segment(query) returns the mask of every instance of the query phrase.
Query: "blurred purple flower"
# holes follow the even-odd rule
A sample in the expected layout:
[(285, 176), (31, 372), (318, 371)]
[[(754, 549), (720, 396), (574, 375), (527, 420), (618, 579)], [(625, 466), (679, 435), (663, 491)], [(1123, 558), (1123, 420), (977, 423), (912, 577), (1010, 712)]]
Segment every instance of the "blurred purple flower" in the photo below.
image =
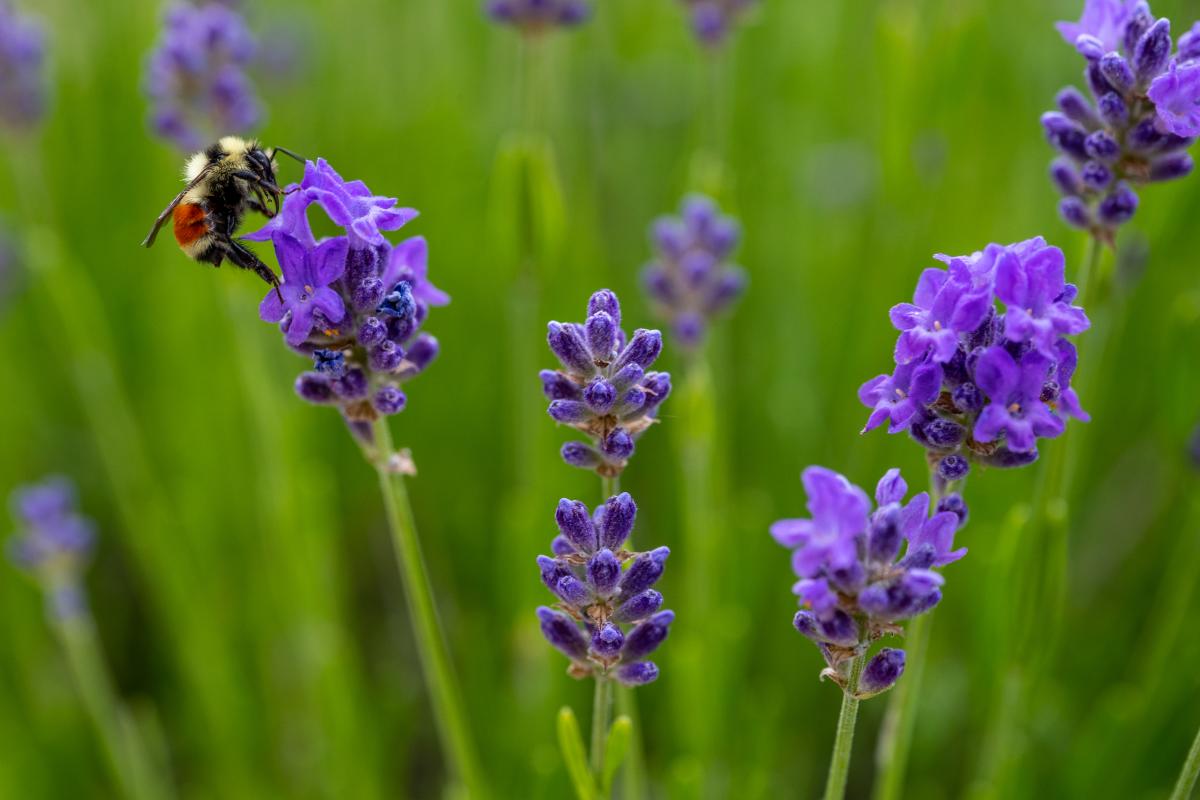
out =
[(75, 488), (67, 478), (52, 476), (37, 484), (19, 487), (11, 494), (12, 515), (18, 526), (18, 535), (9, 541), (9, 553), (15, 564), (37, 578), (46, 595), (47, 610), (53, 620), (87, 611), (81, 584), (82, 572), (88, 561), (94, 544), (94, 523), (77, 513)]
[(0, 122), (15, 130), (26, 130), (38, 124), (44, 116), (46, 107), (45, 40), (42, 24), (31, 17), (20, 15), (8, 0), (0, 0)]
[(682, 0), (689, 9), (692, 29), (697, 39), (706, 46), (714, 47), (723, 44), (731, 33), (743, 13), (756, 4), (758, 0)]
[(495, 23), (514, 26), (527, 35), (534, 35), (556, 28), (574, 27), (586, 21), (592, 11), (586, 0), (487, 0), (484, 6), (485, 14)]

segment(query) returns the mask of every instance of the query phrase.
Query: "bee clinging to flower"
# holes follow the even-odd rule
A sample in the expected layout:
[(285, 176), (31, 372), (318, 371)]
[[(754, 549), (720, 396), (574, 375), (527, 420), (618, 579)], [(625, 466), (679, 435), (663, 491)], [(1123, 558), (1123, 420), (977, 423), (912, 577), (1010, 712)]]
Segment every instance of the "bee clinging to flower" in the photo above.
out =
[(271, 219), (278, 211), (282, 192), (276, 181), (277, 165), (274, 159), (277, 152), (302, 160), (293, 153), (278, 146), (266, 152), (256, 140), (227, 136), (188, 159), (185, 172), (186, 185), (157, 218), (142, 246), (151, 247), (159, 230), (170, 216), (173, 220), (175, 238), (183, 252), (194, 260), (218, 267), (226, 260), (241, 268), (252, 271), (277, 290), (280, 282), (274, 272), (234, 235), (247, 211), (256, 211)]

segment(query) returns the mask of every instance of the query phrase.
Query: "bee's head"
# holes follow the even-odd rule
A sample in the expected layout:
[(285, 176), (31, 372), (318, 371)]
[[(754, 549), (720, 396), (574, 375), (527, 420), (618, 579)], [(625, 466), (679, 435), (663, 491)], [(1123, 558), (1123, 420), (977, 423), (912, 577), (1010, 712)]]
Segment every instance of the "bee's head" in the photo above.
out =
[(276, 183), (276, 167), (271, 157), (256, 143), (246, 150), (245, 156), (247, 168), (265, 182), (272, 184)]

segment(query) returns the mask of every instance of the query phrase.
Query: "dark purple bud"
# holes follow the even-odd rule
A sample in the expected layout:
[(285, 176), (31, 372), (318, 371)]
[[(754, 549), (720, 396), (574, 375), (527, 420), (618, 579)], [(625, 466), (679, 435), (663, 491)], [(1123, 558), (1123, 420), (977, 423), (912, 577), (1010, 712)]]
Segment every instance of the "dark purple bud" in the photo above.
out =
[(900, 511), (898, 504), (892, 503), (877, 510), (871, 517), (868, 528), (867, 547), (868, 557), (875, 562), (888, 563), (894, 561), (899, 551), (902, 542)]
[(1130, 53), (1135, 53), (1139, 42), (1155, 21), (1146, 2), (1135, 4), (1134, 10), (1125, 26), (1122, 39), (1125, 52)]
[(346, 286), (354, 286), (371, 277), (376, 276), (379, 259), (378, 251), (370, 248), (351, 248), (347, 253), (345, 263), (345, 270), (343, 274), (343, 280)]
[(589, 317), (602, 312), (609, 315), (615, 325), (619, 326), (621, 318), (621, 311), (617, 296), (611, 290), (603, 289), (594, 293), (589, 299), (587, 312)]
[(606, 414), (612, 409), (617, 397), (617, 390), (607, 381), (602, 378), (596, 378), (586, 388), (583, 393), (584, 402), (597, 416)]
[(1128, 122), (1129, 116), (1128, 107), (1123, 98), (1116, 93), (1111, 92), (1099, 95), (1098, 107), (1100, 115), (1107, 124), (1114, 127), (1122, 127)]
[(574, 441), (565, 443), (560, 450), (560, 454), (564, 462), (571, 466), (586, 469), (592, 469), (603, 463), (602, 457), (592, 447), (582, 442)]
[(1057, 401), (1061, 392), (1060, 386), (1057, 381), (1049, 380), (1043, 384), (1039, 399), (1044, 403), (1053, 403)]
[(663, 596), (657, 590), (649, 589), (630, 598), (617, 608), (613, 615), (614, 620), (621, 623), (629, 623), (638, 621), (645, 618), (658, 611), (663, 601)]
[(1064, 158), (1058, 158), (1053, 161), (1050, 167), (1050, 176), (1060, 193), (1069, 196), (1074, 196), (1080, 194), (1082, 190), (1081, 178), (1075, 168), (1070, 161)]
[(1075, 45), (1077, 51), (1089, 61), (1097, 61), (1104, 55), (1105, 51), (1104, 42), (1095, 36), (1090, 34), (1081, 34), (1076, 38)]
[(319, 404), (327, 404), (334, 401), (335, 396), (326, 378), (316, 372), (305, 372), (297, 377), (294, 388), (298, 396), (310, 403)]
[(661, 352), (662, 344), (661, 332), (654, 330), (638, 329), (615, 362), (614, 371), (618, 372), (629, 364), (637, 364), (644, 369), (650, 366), (657, 358)]
[(634, 627), (625, 640), (621, 653), (622, 661), (633, 661), (640, 660), (654, 651), (667, 637), (669, 633), (669, 627), (675, 616), (672, 611), (660, 611)]
[(971, 413), (982, 409), (984, 402), (984, 395), (973, 382), (967, 382), (956, 388), (951, 395), (955, 408), (964, 413)]
[(855, 594), (865, 583), (867, 575), (863, 566), (857, 559), (845, 565), (834, 567), (830, 566), (826, 568), (828, 582), (836, 590), (845, 594)]
[(377, 372), (392, 372), (398, 368), (404, 356), (404, 350), (392, 341), (386, 339), (368, 351), (368, 364), (371, 369)]
[(643, 379), (645, 375), (644, 371), (641, 366), (634, 364), (629, 364), (620, 370), (610, 381), (618, 393), (623, 393), (630, 387), (640, 383)]
[(1111, 134), (1104, 130), (1098, 130), (1089, 135), (1085, 141), (1085, 148), (1089, 156), (1094, 159), (1107, 163), (1111, 163), (1117, 160), (1121, 154), (1121, 149), (1119, 144)]
[(1138, 206), (1138, 198), (1128, 184), (1120, 182), (1113, 191), (1100, 202), (1098, 209), (1099, 221), (1107, 227), (1115, 227), (1129, 221), (1134, 215)]
[(557, 20), (560, 25), (567, 27), (577, 25), (587, 20), (590, 15), (590, 6), (583, 0), (564, 0), (563, 4), (558, 9)]
[(601, 444), (601, 449), (605, 457), (610, 461), (621, 462), (631, 457), (635, 448), (634, 439), (622, 428), (618, 427), (611, 431)]
[(341, 377), (346, 370), (345, 355), (341, 350), (317, 349), (312, 352), (315, 370), (331, 379)]
[(617, 327), (612, 317), (607, 312), (597, 312), (589, 317), (585, 324), (587, 342), (593, 358), (597, 361), (607, 362), (611, 360), (616, 342)]
[(1185, 177), (1193, 171), (1194, 163), (1192, 157), (1186, 153), (1177, 153), (1156, 160), (1151, 164), (1150, 181), (1167, 181)]
[(644, 410), (649, 413), (658, 407), (670, 395), (671, 389), (670, 373), (650, 373), (643, 382), (642, 386), (647, 396)]
[(1132, 150), (1143, 153), (1157, 148), (1164, 140), (1164, 134), (1157, 128), (1155, 116), (1151, 115), (1139, 121), (1127, 135), (1126, 143)]
[(676, 337), (676, 344), (686, 348), (693, 348), (702, 341), (707, 327), (704, 317), (697, 313), (687, 311), (678, 314), (672, 322), (672, 327)]
[(568, 606), (582, 607), (587, 605), (593, 597), (586, 584), (573, 574), (569, 574), (560, 578), (554, 589), (555, 594)]
[(562, 578), (573, 574), (569, 566), (564, 561), (543, 556), (537, 556), (537, 562), (543, 583), (549, 590), (553, 592)]
[(427, 333), (420, 333), (412, 342), (405, 357), (406, 361), (411, 364), (415, 372), (419, 372), (425, 369), (437, 356), (439, 352), (439, 343), (435, 337)]
[(659, 675), (659, 669), (653, 662), (642, 661), (620, 665), (616, 672), (617, 680), (625, 686), (638, 686), (650, 683), (657, 679)]
[(566, 376), (556, 370), (541, 370), (539, 376), (543, 385), (543, 393), (549, 400), (579, 400), (582, 396), (577, 385)]
[(353, 368), (347, 370), (342, 377), (330, 382), (330, 386), (339, 397), (348, 400), (355, 400), (364, 398), (367, 394), (368, 388), (368, 380), (366, 375), (361, 369)]
[(1087, 135), (1083, 128), (1059, 112), (1046, 112), (1042, 117), (1042, 123), (1046, 131), (1047, 137), (1052, 146), (1069, 156), (1083, 160), (1087, 157), (1084, 144)]
[(1119, 53), (1111, 52), (1101, 58), (1099, 62), (1100, 69), (1106, 80), (1114, 89), (1123, 94), (1128, 93), (1133, 86), (1136, 80), (1132, 69), (1126, 60)]
[(724, 259), (731, 253), (736, 246), (740, 238), (740, 229), (737, 223), (725, 217), (719, 217), (714, 223), (708, 233), (707, 240), (707, 247), (717, 259)]
[(705, 311), (711, 314), (715, 314), (726, 308), (743, 293), (747, 284), (747, 278), (745, 272), (738, 268), (731, 267), (722, 271), (718, 280), (713, 286), (705, 303)]
[(1187, 149), (1197, 140), (1193, 137), (1184, 137), (1171, 133), (1167, 133), (1155, 149), (1156, 154), (1161, 155)]
[(1000, 468), (1015, 468), (1025, 466), (1035, 462), (1039, 455), (1036, 449), (1029, 451), (1015, 452), (1003, 447), (982, 460), (989, 466)]
[(1085, 74), (1089, 87), (1095, 97), (1103, 98), (1105, 95), (1112, 94), (1116, 95), (1117, 93), (1114, 88), (1108, 82), (1100, 68), (1098, 59), (1089, 61)]
[(376, 313), (399, 319), (412, 319), (416, 313), (416, 306), (411, 289), (411, 284), (407, 281), (400, 281), (390, 291), (379, 304)]
[(603, 520), (600, 525), (599, 538), (599, 546), (618, 551), (630, 535), (635, 523), (637, 507), (628, 492), (624, 492), (616, 496), (610, 498), (605, 502)]
[(619, 627), (611, 622), (606, 622), (593, 633), (591, 644), (591, 650), (593, 654), (601, 659), (612, 659), (621, 651), (625, 638)]
[(1169, 20), (1163, 18), (1154, 23), (1139, 40), (1134, 51), (1133, 60), (1133, 67), (1138, 79), (1146, 84), (1165, 69), (1170, 59), (1173, 43), (1171, 36)]
[(877, 694), (891, 688), (904, 672), (905, 664), (905, 652), (899, 649), (883, 648), (867, 663), (861, 675), (858, 688), (863, 694)]
[(370, 277), (353, 286), (351, 293), (351, 301), (355, 310), (362, 311), (375, 308), (381, 305), (385, 296), (385, 287), (382, 280), (376, 277)]
[(923, 425), (923, 433), (925, 441), (935, 449), (951, 449), (958, 446), (965, 437), (966, 430), (960, 425), (948, 419), (938, 417)]
[(626, 391), (622, 397), (619, 405), (615, 411), (618, 417), (627, 418), (640, 416), (647, 399), (647, 394), (642, 388), (635, 386)]
[(597, 550), (597, 533), (587, 508), (582, 502), (564, 498), (559, 501), (555, 514), (555, 520), (562, 535), (581, 553), (590, 554)]
[(655, 550), (640, 554), (634, 558), (631, 565), (624, 573), (620, 581), (621, 599), (629, 598), (651, 588), (661, 576), (664, 570), (664, 565), (670, 551), (667, 547), (660, 547)]
[(551, 550), (557, 556), (567, 556), (577, 553), (576, 549), (570, 541), (560, 534), (555, 536), (551, 543)]
[(582, 631), (570, 617), (563, 613), (543, 606), (537, 609), (541, 630), (547, 641), (554, 647), (571, 659), (582, 660), (587, 656), (588, 643)]
[(378, 389), (373, 397), (372, 404), (379, 413), (385, 415), (393, 415), (401, 412), (406, 406), (406, 395), (396, 386), (388, 384)]
[(715, 202), (708, 197), (701, 195), (689, 195), (684, 201), (681, 207), (681, 216), (689, 231), (697, 238), (704, 237), (718, 218), (718, 214)]
[(548, 334), (547, 338), (550, 348), (568, 372), (589, 378), (595, 371), (595, 366), (589, 352), (575, 326), (551, 321), (548, 326)]
[(1073, 227), (1088, 230), (1092, 224), (1091, 213), (1086, 203), (1078, 197), (1065, 197), (1059, 203), (1059, 212), (1064, 221)]
[(1095, 110), (1083, 94), (1073, 87), (1066, 87), (1059, 92), (1056, 98), (1057, 104), (1062, 113), (1070, 119), (1087, 129), (1099, 128), (1100, 122)]
[(568, 424), (578, 423), (588, 419), (592, 416), (591, 412), (586, 403), (572, 400), (553, 400), (548, 407), (548, 414), (559, 423)]
[(796, 613), (793, 620), (793, 624), (797, 631), (814, 642), (822, 642), (824, 638), (820, 631), (817, 618), (813, 612), (806, 610), (801, 610)]
[(1081, 174), (1082, 179), (1086, 187), (1094, 191), (1099, 191), (1104, 189), (1112, 182), (1113, 174), (1111, 170), (1104, 164), (1098, 161), (1088, 161), (1083, 167)]
[(848, 647), (856, 645), (859, 639), (859, 631), (858, 626), (850, 615), (841, 609), (834, 609), (834, 611), (825, 618), (817, 617), (816, 623), (819, 635), (824, 641), (837, 645)]
[(951, 512), (957, 515), (959, 520), (958, 527), (960, 528), (967, 524), (969, 516), (969, 511), (967, 506), (961, 495), (957, 493), (949, 493), (940, 499), (936, 506), (936, 513)]
[(373, 316), (369, 316), (364, 319), (359, 328), (357, 334), (357, 338), (360, 345), (366, 348), (372, 347), (385, 339), (387, 335), (387, 326), (378, 318)]
[(608, 597), (615, 589), (621, 574), (621, 564), (612, 551), (606, 548), (600, 551), (589, 560), (586, 569), (588, 582), (596, 595), (602, 597)]
[(651, 230), (651, 239), (655, 248), (669, 258), (674, 259), (682, 255), (688, 247), (690, 235), (686, 227), (671, 217), (666, 217), (655, 221)]
[(715, 259), (709, 252), (698, 250), (688, 253), (680, 262), (680, 271), (686, 284), (693, 289), (705, 283), (715, 270), (717, 263)]
[(961, 480), (966, 477), (969, 472), (970, 466), (969, 461), (963, 456), (956, 454), (952, 454), (946, 456), (939, 461), (937, 466), (938, 474), (945, 482), (953, 482)]

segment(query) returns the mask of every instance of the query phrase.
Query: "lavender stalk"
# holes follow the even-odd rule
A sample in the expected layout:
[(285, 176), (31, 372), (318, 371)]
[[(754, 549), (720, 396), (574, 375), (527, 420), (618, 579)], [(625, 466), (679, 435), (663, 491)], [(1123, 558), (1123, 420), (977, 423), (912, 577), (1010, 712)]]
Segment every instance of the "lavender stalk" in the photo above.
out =
[(1200, 731), (1193, 742), (1171, 796), (1171, 800), (1186, 800), (1191, 797), (1200, 773)]
[(843, 695), (841, 708), (837, 725), (837, 731), (827, 779), (824, 800), (842, 800), (845, 794), (859, 705), (859, 700), (856, 695), (866, 655), (857, 657), (852, 660), (845, 693)]

